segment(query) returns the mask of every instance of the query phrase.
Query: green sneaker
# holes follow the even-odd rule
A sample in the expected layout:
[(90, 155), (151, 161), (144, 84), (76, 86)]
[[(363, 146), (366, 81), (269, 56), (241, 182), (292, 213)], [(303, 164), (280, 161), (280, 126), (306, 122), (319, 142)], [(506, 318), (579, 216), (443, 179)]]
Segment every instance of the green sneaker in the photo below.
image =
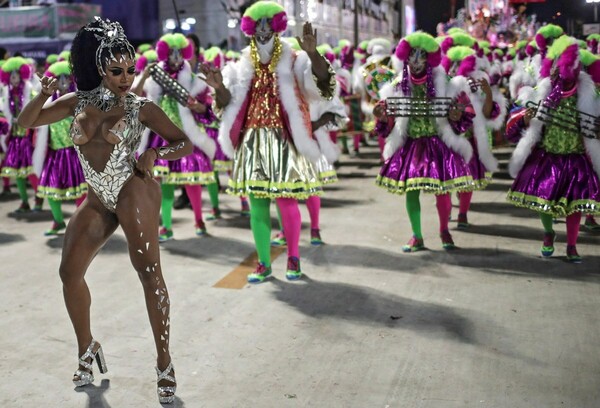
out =
[(159, 242), (165, 242), (173, 239), (174, 237), (173, 230), (171, 229), (167, 229), (163, 227), (162, 227), (159, 232), (159, 236), (158, 238)]
[(567, 248), (567, 261), (571, 263), (578, 264), (582, 263), (582, 257), (577, 253), (576, 246), (574, 245), (568, 245)]
[(403, 245), (402, 250), (403, 252), (408, 253), (420, 251), (425, 249), (424, 242), (422, 238), (417, 238), (414, 235), (404, 247)]
[(302, 274), (300, 266), (300, 260), (296, 257), (288, 257), (287, 269), (286, 274), (286, 278), (291, 281), (298, 280), (301, 278)]
[(255, 271), (247, 276), (247, 283), (260, 283), (264, 281), (268, 277), (271, 275), (272, 271), (271, 266), (267, 267), (263, 262), (259, 262)]
[(271, 240), (271, 246), (277, 247), (280, 246), (286, 246), (287, 244), (285, 236), (282, 230)]
[(555, 231), (550, 233), (546, 232), (545, 231), (543, 240), (543, 244), (541, 248), (541, 255), (544, 257), (549, 257), (553, 255), (554, 251), (554, 242), (556, 235)]
[(324, 245), (324, 241), (322, 239), (320, 235), (320, 230), (318, 229), (311, 229), (311, 237), (310, 241), (311, 245), (315, 246), (319, 246)]
[(56, 236), (62, 230), (66, 228), (66, 223), (64, 222), (59, 223), (55, 222), (52, 225), (51, 229), (48, 230), (44, 232), (44, 236)]
[(212, 221), (223, 218), (222, 217), (221, 212), (219, 208), (213, 208), (213, 209), (210, 215), (206, 216), (206, 220), (208, 221)]
[(440, 235), (442, 243), (443, 249), (448, 250), (452, 250), (457, 248), (454, 243), (451, 235), (448, 230), (444, 230)]

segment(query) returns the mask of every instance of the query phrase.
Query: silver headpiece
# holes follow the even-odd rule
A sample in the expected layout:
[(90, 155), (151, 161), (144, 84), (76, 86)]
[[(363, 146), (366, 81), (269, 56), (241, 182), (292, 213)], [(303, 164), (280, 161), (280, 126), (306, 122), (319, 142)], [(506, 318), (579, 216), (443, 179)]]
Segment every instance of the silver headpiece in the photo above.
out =
[[(104, 65), (108, 64), (111, 60), (116, 62), (121, 62), (125, 60), (125, 55), (121, 54), (120, 61), (116, 58), (112, 52), (112, 49), (117, 48), (125, 49), (132, 59), (135, 55), (135, 51), (133, 47), (129, 42), (120, 23), (116, 22), (112, 22), (108, 19), (102, 20), (99, 16), (94, 17), (94, 21), (99, 23), (99, 27), (85, 27), (85, 30), (93, 32), (95, 37), (100, 43), (96, 52), (96, 64), (103, 75), (107, 75), (103, 68), (103, 63), (104, 61)], [(104, 49), (108, 49), (109, 54), (102, 62), (102, 53)]]

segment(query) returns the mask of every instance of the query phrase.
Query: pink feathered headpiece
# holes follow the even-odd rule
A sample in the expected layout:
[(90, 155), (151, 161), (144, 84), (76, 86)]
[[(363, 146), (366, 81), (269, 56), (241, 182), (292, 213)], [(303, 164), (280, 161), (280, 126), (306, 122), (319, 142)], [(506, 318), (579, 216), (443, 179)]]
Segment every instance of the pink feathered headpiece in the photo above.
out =
[[(287, 27), (287, 16), (285, 12), (281, 12), (274, 15), (271, 20), (270, 25), (273, 32), (277, 33), (281, 33), (285, 31)], [(256, 35), (256, 21), (248, 16), (242, 17), (240, 26), (242, 31), (246, 36), (250, 37)]]
[[(407, 61), (413, 48), (411, 46), (409, 42), (402, 38), (398, 44), (395, 51), (395, 54), (398, 59), (404, 62)], [(439, 66), (442, 60), (442, 56), (440, 48), (435, 51), (427, 54), (427, 61), (429, 66), (433, 68)]]
[[(460, 63), (459, 67), (457, 71), (456, 76), (463, 76), (467, 77), (473, 72), (475, 71), (477, 64), (477, 60), (475, 55), (471, 55), (464, 58)], [(451, 67), (453, 63), (452, 60), (445, 56), (441, 63), (447, 73), (449, 73)]]
[[(30, 80), (32, 76), (32, 69), (30, 65), (28, 64), (23, 64), (19, 69), (19, 73), (23, 81)], [(9, 71), (0, 70), (0, 80), (4, 85), (8, 85), (10, 82), (10, 78), (11, 72)]]
[(156, 45), (156, 49), (158, 61), (165, 61), (168, 59), (171, 49), (178, 49), (185, 60), (190, 60), (194, 52), (193, 43), (186, 38), (183, 34), (177, 33), (175, 34), (169, 34), (163, 35)]

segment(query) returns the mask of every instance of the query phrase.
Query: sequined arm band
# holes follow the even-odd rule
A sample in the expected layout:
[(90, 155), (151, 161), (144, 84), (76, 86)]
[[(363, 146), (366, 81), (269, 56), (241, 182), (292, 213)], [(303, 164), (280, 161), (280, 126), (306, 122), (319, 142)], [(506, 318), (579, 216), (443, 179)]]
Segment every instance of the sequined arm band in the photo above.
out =
[(181, 142), (173, 146), (166, 146), (158, 148), (152, 148), (156, 150), (157, 154), (157, 158), (162, 158), (167, 159), (165, 156), (169, 154), (174, 153), (184, 148), (185, 144), (185, 142)]
[(314, 81), (317, 85), (318, 90), (321, 97), (326, 100), (332, 100), (335, 92), (336, 85), (336, 81), (335, 72), (329, 61), (326, 61), (328, 69), (329, 78), (328, 82), (323, 81), (319, 81), (317, 77), (313, 71), (312, 76)]

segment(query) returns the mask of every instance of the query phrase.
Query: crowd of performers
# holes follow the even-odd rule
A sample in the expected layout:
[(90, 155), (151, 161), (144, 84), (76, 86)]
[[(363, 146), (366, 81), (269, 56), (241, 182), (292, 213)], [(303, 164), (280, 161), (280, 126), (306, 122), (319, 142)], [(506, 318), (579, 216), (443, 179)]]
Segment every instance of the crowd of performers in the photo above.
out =
[[(422, 32), (411, 33), (394, 46), (389, 40), (378, 38), (355, 45), (344, 39), (334, 46), (322, 44), (317, 47), (311, 31), (305, 31), (304, 41), (280, 36), (286, 28), (286, 13), (273, 2), (259, 2), (244, 15), (242, 29), (251, 42), (241, 53), (212, 48), (200, 50), (197, 37), (166, 33), (154, 45), (144, 44), (137, 48), (136, 78), (131, 91), (156, 103), (193, 143), (193, 154), (171, 161), (157, 159), (152, 175), (160, 182), (162, 194), (159, 242), (174, 239), (172, 212), (178, 187), (188, 198), (195, 217), (195, 233), (199, 236), (207, 234), (206, 222), (221, 218), (219, 174), (229, 175), (228, 193), (239, 196), (241, 215), (250, 216), (259, 262), (255, 272), (248, 276), (248, 282), (261, 282), (271, 274), (270, 246), (287, 244), (288, 258), (286, 276), (291, 280), (301, 277), (299, 241), (301, 223), (297, 200), (305, 200), (311, 219), (311, 245), (323, 245), (319, 224), (320, 200), (324, 185), (337, 181), (334, 165), (341, 154), (357, 155), (370, 138), (378, 141), (382, 165), (376, 184), (393, 194), (404, 195), (412, 236), (401, 250), (411, 253), (425, 248), (421, 225), (420, 193), (434, 193), (439, 219), (439, 234), (444, 250), (456, 248), (449, 227), (453, 194), (459, 199), (457, 229), (469, 228), (468, 214), (473, 193), (486, 188), (499, 165), (491, 150), (499, 132), (516, 147), (508, 169), (515, 180), (507, 195), (509, 203), (538, 212), (544, 229), (541, 254), (548, 257), (554, 253), (554, 220), (566, 216), (568, 261), (582, 262), (575, 246), (583, 213), (587, 229), (600, 229), (592, 216), (600, 211), (600, 145), (595, 132), (582, 132), (578, 121), (600, 113), (596, 85), (600, 83), (599, 34), (582, 41), (565, 35), (561, 27), (549, 24), (542, 27), (531, 41), (519, 41), (506, 53), (474, 38), (459, 28), (437, 38)], [(89, 192), (83, 171), (69, 134), (72, 118), (34, 129), (25, 129), (15, 123), (20, 111), (41, 88), (28, 59), (13, 57), (1, 62), (0, 122), (3, 188), (8, 191), (14, 178), (22, 202), (16, 212), (39, 211), (46, 199), (54, 221), (44, 235), (55, 236), (67, 228), (60, 203), (73, 199), (79, 206)], [(47, 57), (44, 75), (58, 78), (59, 87), (51, 100), (76, 90), (67, 53)], [(143, 135), (137, 154), (166, 145), (163, 137), (147, 129)], [(183, 102), (171, 88), (151, 73), (157, 66), (189, 94)], [(276, 202), (280, 230), (271, 237), (270, 202)], [(204, 218), (202, 210), (202, 189), (208, 191), (212, 212)], [(33, 208), (27, 193), (27, 181), (35, 193)], [(422, 101), (431, 101), (437, 112), (427, 111)], [(572, 127), (558, 123), (571, 116)], [(547, 119), (547, 110), (554, 114), (554, 119)]]

